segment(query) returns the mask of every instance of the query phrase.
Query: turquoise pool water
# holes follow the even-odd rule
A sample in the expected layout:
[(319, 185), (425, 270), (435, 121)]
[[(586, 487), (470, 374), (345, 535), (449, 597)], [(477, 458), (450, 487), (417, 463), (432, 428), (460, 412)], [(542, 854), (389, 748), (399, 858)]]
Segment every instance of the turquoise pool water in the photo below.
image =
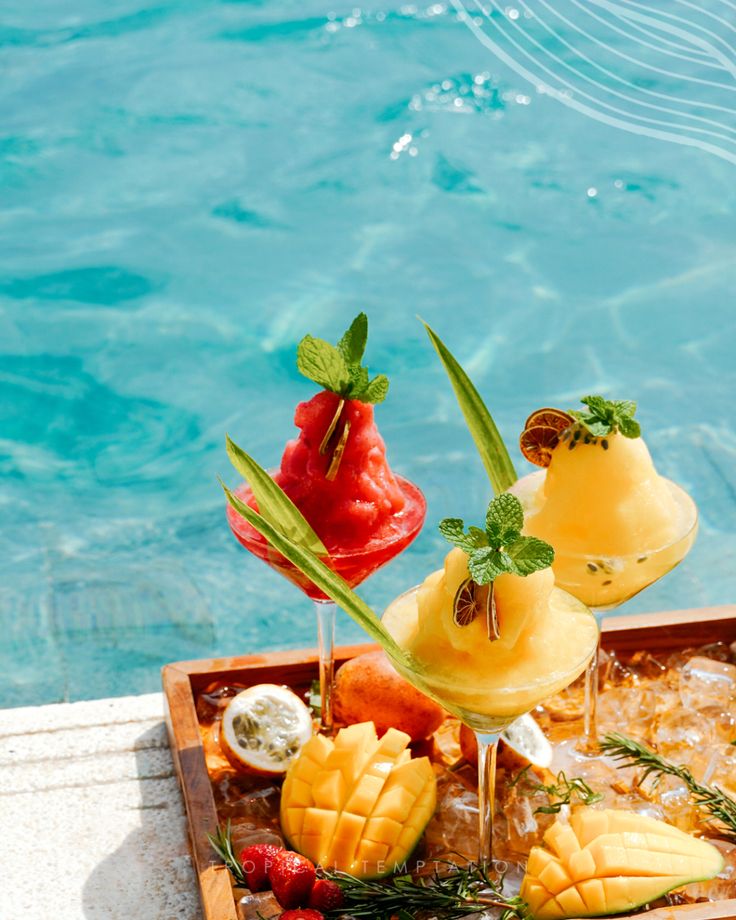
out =
[[(376, 413), (395, 469), (420, 484), (428, 499), (428, 526), (414, 547), (364, 585), (363, 595), (378, 608), (439, 564), (445, 546), (433, 524), (448, 513), (471, 518), (488, 498), (488, 483), (415, 314), (434, 324), (473, 375), (511, 444), (530, 409), (546, 404), (567, 406), (589, 390), (640, 400), (642, 425), (660, 470), (690, 490), (702, 512), (701, 536), (686, 564), (626, 606), (635, 611), (733, 602), (736, 591), (736, 440), (735, 419), (736, 174), (732, 162), (703, 150), (634, 133), (597, 121), (537, 90), (511, 65), (495, 55), (446, 4), (357, 7), (309, 0), (272, 2), (80, 0), (72, 6), (41, 0), (30, 4), (4, 4), (0, 96), (0, 617), (1, 706), (154, 691), (164, 661), (314, 643), (308, 601), (237, 545), (227, 529), (217, 474), (235, 483), (222, 446), (226, 430), (267, 466), (278, 462), (296, 404), (314, 391), (294, 370), (294, 345), (306, 331), (334, 338), (361, 308), (371, 316), (370, 364), (392, 376), (392, 394)], [(620, 73), (640, 87), (717, 107), (726, 135), (733, 136), (733, 85), (694, 52), (687, 73), (647, 71), (619, 56)], [(356, 640), (359, 630), (343, 615), (338, 637)], [(684, 7), (671, 0), (661, 8), (683, 15)]]

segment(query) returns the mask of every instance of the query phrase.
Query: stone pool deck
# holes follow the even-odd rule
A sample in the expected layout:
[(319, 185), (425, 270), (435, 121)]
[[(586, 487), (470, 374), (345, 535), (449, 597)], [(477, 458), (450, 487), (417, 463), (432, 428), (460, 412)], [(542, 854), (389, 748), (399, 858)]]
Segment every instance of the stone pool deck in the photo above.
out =
[(201, 920), (202, 913), (187, 841), (186, 816), (169, 749), (163, 713), (163, 695), (157, 694), (15, 709), (0, 710), (0, 811), (2, 827), (0, 838), (0, 917), (32, 920)]

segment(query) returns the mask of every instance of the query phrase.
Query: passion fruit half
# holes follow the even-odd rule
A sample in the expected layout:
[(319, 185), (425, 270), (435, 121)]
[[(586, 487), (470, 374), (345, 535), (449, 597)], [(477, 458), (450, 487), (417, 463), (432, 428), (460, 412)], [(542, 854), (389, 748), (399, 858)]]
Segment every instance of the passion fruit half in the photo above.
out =
[(237, 769), (253, 773), (272, 775), (283, 774), (313, 733), (312, 717), (308, 708), (302, 700), (286, 687), (272, 684), (259, 684), (246, 689), (231, 699), (224, 712), (220, 729), (220, 745), (228, 759)]

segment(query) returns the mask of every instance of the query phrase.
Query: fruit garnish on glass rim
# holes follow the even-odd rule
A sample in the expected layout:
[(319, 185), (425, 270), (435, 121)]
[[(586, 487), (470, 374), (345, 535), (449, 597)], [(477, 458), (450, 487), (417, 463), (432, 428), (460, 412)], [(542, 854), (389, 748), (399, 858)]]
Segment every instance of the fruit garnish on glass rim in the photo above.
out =
[(568, 443), (568, 448), (573, 449), (580, 444), (601, 446), (605, 451), (609, 448), (607, 437), (619, 431), (626, 438), (636, 438), (640, 436), (640, 425), (633, 417), (636, 411), (636, 403), (628, 400), (608, 400), (599, 395), (583, 396), (581, 402), (586, 406), (586, 410), (571, 410), (567, 412), (553, 408), (543, 408), (532, 413), (526, 421), (519, 441), (520, 449), (526, 459), (540, 467), (549, 467), (552, 453), (561, 441)]
[(552, 408), (543, 408), (532, 413), (526, 421), (519, 442), (521, 452), (526, 459), (538, 466), (543, 467), (549, 466), (551, 460), (552, 452), (559, 442), (561, 434), (575, 424), (574, 418), (566, 412)]
[(307, 335), (300, 341), (297, 351), (297, 367), (300, 373), (326, 390), (340, 397), (330, 423), (325, 431), (319, 447), (319, 453), (323, 455), (332, 448), (331, 460), (326, 475), (327, 480), (333, 480), (338, 472), (350, 430), (350, 423), (347, 419), (337, 433), (346, 400), (356, 400), (360, 402), (373, 404), (382, 402), (388, 393), (389, 381), (385, 375), (380, 374), (371, 379), (367, 367), (363, 366), (362, 361), (367, 341), (368, 321), (366, 314), (361, 312), (352, 322), (335, 347), (323, 339)]
[(464, 522), (457, 518), (446, 518), (440, 522), (439, 529), (446, 540), (467, 553), (470, 577), (461, 583), (454, 597), (453, 618), (457, 626), (468, 626), (481, 612), (486, 614), (488, 640), (500, 639), (494, 592), (494, 581), (498, 575), (509, 574), (523, 577), (550, 566), (554, 559), (554, 550), (548, 543), (535, 537), (522, 536), (524, 517), (521, 503), (514, 495), (503, 493), (492, 500), (488, 506), (484, 529), (472, 526), (466, 531)]

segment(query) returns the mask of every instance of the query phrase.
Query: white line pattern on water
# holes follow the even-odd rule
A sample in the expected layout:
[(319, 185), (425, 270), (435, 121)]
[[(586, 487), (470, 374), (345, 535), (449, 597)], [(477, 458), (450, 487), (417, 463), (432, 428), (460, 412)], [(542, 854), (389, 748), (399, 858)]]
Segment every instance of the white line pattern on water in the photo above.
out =
[[(736, 164), (736, 109), (712, 101), (712, 91), (736, 92), (736, 46), (730, 33), (736, 34), (736, 26), (723, 17), (685, 0), (673, 1), (691, 12), (686, 17), (628, 0), (589, 0), (590, 6), (635, 30), (633, 34), (576, 0), (568, 0), (573, 9), (589, 17), (584, 26), (562, 13), (563, 2), (552, 5), (544, 0), (518, 0), (515, 6), (504, 6), (496, 1), (471, 0), (470, 10), (461, 0), (452, 0), (459, 19), (467, 25), (482, 44), (538, 90), (589, 117), (625, 131), (696, 148)], [(679, 92), (666, 92), (666, 85), (653, 88), (650, 73), (677, 83)], [(722, 75), (724, 83), (701, 76), (705, 67)], [(595, 79), (590, 70), (609, 78), (618, 88)], [(736, 11), (736, 5), (728, 0), (718, 1), (730, 11)], [(680, 73), (670, 69), (674, 59), (683, 63)], [(619, 73), (619, 66), (628, 66), (627, 74)], [(611, 69), (611, 56), (620, 64)], [(682, 95), (683, 86), (692, 96)], [(671, 51), (673, 47), (691, 54)], [(664, 117), (650, 117), (653, 111)], [(698, 21), (698, 14), (708, 22)]]

